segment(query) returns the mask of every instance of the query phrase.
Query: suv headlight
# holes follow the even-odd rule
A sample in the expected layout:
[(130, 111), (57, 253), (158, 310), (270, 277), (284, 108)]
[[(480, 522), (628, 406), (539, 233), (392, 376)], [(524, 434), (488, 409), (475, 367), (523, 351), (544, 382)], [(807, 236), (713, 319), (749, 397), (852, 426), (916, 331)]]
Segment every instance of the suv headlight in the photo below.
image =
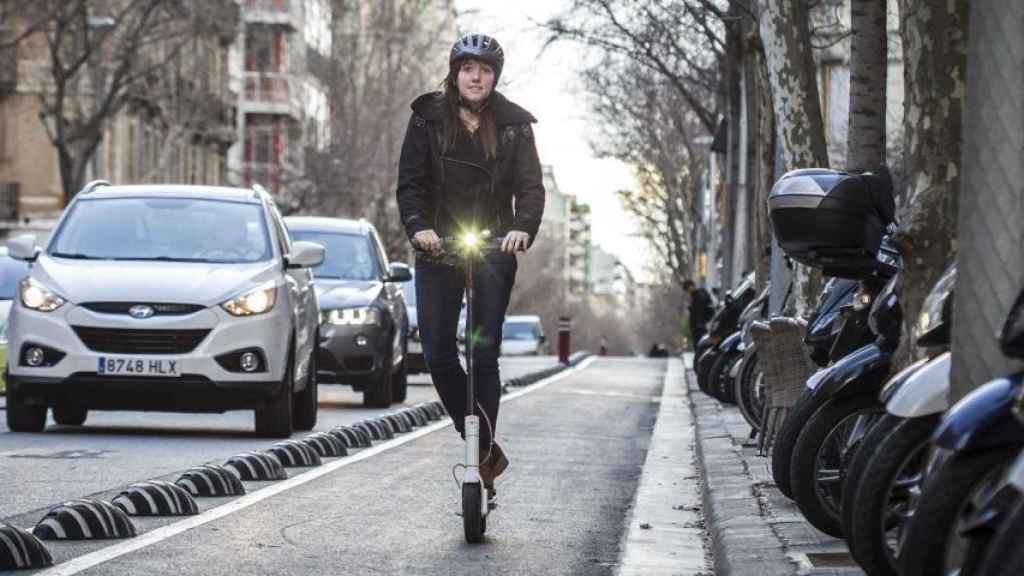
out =
[(26, 277), (20, 282), (19, 289), (21, 302), (26, 308), (42, 312), (51, 312), (62, 306), (66, 301), (30, 277)]
[(329, 310), (322, 313), (322, 322), (325, 322), (336, 325), (379, 325), (381, 321), (380, 311), (373, 307), (360, 307), (358, 308), (349, 308)]
[(276, 301), (277, 286), (262, 286), (244, 294), (222, 304), (221, 306), (229, 313), (234, 316), (250, 316), (262, 314), (268, 312), (273, 309)]

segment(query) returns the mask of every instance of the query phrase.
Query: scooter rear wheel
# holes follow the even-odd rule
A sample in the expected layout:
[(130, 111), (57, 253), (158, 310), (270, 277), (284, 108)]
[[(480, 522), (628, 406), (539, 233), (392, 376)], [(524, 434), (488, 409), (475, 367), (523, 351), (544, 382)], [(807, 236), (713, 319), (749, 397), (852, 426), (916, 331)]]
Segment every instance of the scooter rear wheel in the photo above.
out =
[(462, 510), (465, 538), (468, 543), (480, 543), (486, 530), (486, 518), (482, 513), (482, 486), (478, 483), (464, 483), (462, 486)]

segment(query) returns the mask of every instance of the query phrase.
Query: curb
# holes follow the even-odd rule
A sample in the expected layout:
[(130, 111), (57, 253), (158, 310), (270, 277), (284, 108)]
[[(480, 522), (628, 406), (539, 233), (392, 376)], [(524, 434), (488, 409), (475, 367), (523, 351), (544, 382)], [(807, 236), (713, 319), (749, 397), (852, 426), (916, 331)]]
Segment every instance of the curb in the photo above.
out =
[(696, 450), (703, 478), (701, 488), (706, 524), (711, 541), (714, 573), (719, 576), (790, 576), (798, 573), (798, 566), (786, 553), (784, 544), (772, 528), (758, 486), (745, 461), (738, 452), (713, 400), (704, 396), (692, 381), (690, 369), (686, 373), (688, 397), (696, 432)]

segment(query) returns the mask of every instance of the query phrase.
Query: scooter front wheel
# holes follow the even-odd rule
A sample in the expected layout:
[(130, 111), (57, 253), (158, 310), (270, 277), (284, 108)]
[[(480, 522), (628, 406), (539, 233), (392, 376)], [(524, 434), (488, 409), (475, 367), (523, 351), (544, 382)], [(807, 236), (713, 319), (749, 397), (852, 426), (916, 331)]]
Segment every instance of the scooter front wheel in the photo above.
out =
[(482, 512), (482, 486), (478, 483), (464, 483), (462, 486), (462, 510), (465, 538), (468, 543), (480, 543), (486, 530), (486, 517)]

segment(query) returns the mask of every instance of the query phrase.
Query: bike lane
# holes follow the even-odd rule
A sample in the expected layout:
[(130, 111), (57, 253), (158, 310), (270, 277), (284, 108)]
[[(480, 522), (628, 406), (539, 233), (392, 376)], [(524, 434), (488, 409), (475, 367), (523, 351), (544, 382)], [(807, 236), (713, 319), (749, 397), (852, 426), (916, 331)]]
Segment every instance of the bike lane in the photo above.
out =
[(438, 574), (614, 574), (620, 547), (655, 420), (667, 362), (658, 360), (601, 358), (553, 383), (503, 404), (498, 436), (513, 464), (498, 482), (500, 508), (488, 518), (488, 531), (484, 545), (467, 545), (463, 539), (458, 490), (451, 469), (462, 457), (462, 444), (449, 426), (339, 469), (233, 513), (78, 572), (82, 574)]

